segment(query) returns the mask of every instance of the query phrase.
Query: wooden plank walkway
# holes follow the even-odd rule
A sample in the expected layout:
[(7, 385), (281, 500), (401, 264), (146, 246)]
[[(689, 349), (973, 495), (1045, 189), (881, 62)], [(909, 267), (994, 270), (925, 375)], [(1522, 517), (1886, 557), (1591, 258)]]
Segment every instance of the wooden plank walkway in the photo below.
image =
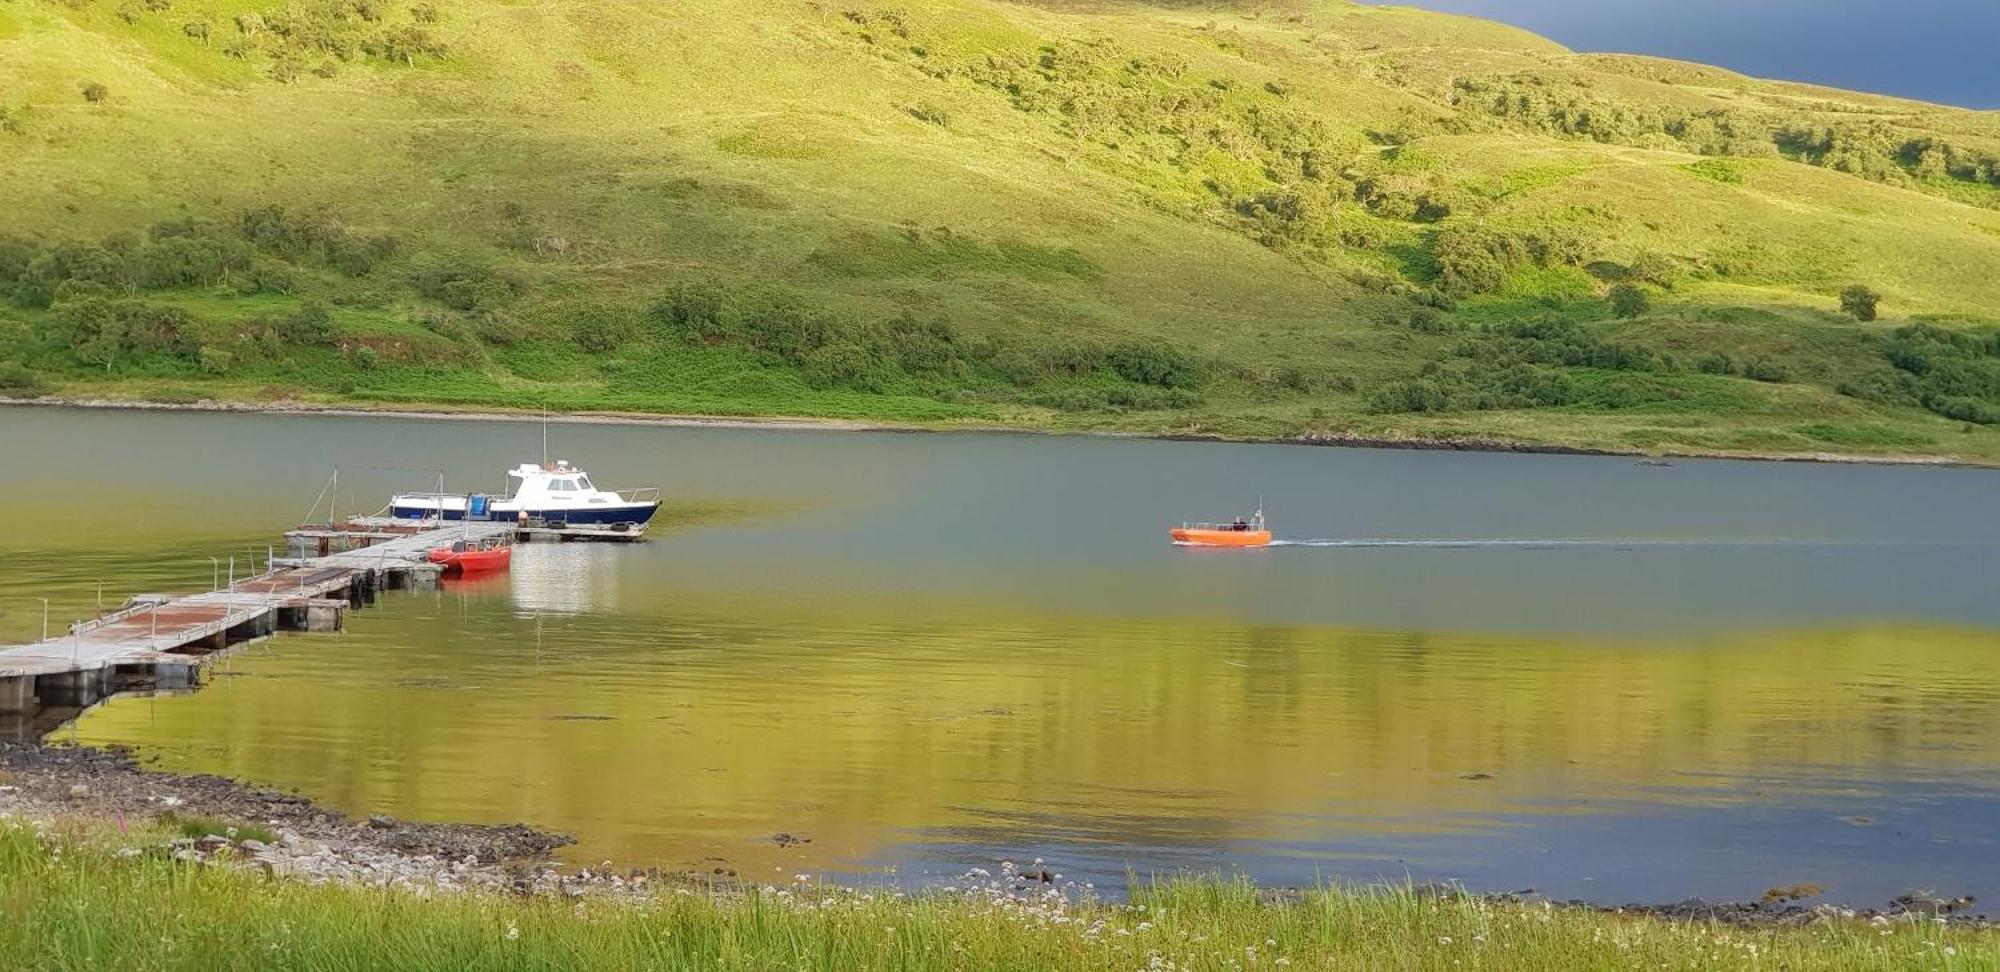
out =
[(112, 614), (70, 626), (68, 634), (33, 644), (0, 649), (0, 678), (83, 672), (160, 660), (161, 654), (218, 648), (239, 628), (262, 626), (256, 637), (278, 629), (274, 615), (281, 610), (309, 610), (338, 591), (346, 603), (362, 575), (372, 587), (386, 575), (437, 572), (427, 559), (432, 549), (457, 539), (486, 540), (513, 532), (509, 524), (452, 524), (449, 529), (398, 535), (368, 547), (314, 558), (277, 558), (269, 572), (205, 594), (143, 594)]
[(402, 533), (382, 533), (342, 534), (369, 545), (354, 549), (317, 556), (275, 559), (277, 565), (316, 568), (342, 568), (356, 570), (376, 570), (428, 568), (427, 556), (431, 549), (462, 539), (475, 542), (506, 537), (514, 532), (513, 524), (483, 521), (456, 522), (438, 528)]

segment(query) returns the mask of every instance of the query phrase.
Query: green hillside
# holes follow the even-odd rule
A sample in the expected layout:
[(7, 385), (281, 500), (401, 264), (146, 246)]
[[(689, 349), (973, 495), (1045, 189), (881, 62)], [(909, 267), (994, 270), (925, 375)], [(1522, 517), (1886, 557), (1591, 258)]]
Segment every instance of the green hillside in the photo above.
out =
[(1659, 59), (1573, 54), (1544, 39), (1484, 21), (1340, 2), (1209, 3), (779, 0), (505, 2), (498, 0), (0, 0), (0, 394), (252, 399), (802, 416), (1258, 436), (1466, 437), (1627, 449), (2000, 455), (2000, 115), (1780, 83)]

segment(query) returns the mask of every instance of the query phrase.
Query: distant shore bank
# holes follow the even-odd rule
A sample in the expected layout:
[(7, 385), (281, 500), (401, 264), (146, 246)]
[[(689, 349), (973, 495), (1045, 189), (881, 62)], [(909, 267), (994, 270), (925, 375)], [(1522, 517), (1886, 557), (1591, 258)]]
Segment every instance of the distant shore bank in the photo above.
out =
[(46, 396), (25, 399), (0, 396), (0, 406), (136, 411), (383, 418), (431, 421), (547, 422), (569, 424), (768, 430), (920, 433), (963, 433), (1089, 437), (1185, 442), (1291, 445), (1378, 449), (1620, 457), (1663, 464), (1675, 459), (1711, 459), (1851, 465), (1914, 466), (1987, 469), (2000, 468), (2000, 462), (1945, 455), (1879, 455), (1824, 452), (1771, 452), (1672, 449), (1668, 450), (1615, 449), (1485, 437), (1384, 436), (1332, 431), (1273, 437), (1215, 435), (1165, 431), (1078, 430), (975, 423), (923, 424), (812, 417), (772, 416), (724, 416), (612, 411), (548, 412), (484, 408), (369, 406), (346, 403), (202, 401), (164, 402), (135, 399)]

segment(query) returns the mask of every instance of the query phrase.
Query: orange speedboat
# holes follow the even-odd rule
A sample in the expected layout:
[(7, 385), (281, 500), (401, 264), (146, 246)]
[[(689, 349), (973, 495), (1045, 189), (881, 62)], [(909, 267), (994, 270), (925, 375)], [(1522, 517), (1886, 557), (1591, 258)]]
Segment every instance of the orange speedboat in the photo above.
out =
[(1174, 544), (1189, 546), (1242, 548), (1268, 546), (1272, 540), (1272, 533), (1267, 529), (1263, 513), (1260, 509), (1248, 519), (1240, 517), (1229, 523), (1185, 523), (1169, 531)]
[(431, 562), (442, 566), (447, 573), (473, 573), (506, 569), (511, 563), (511, 545), (493, 544), (482, 548), (460, 540), (447, 547), (441, 547), (429, 551), (428, 558)]

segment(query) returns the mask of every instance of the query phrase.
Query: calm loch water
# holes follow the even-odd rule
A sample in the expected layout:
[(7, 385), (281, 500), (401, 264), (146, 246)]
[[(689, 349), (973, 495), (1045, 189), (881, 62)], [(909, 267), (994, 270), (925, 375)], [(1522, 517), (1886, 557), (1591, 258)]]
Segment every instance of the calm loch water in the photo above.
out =
[[(284, 636), (236, 652), (196, 695), (113, 700), (59, 734), (82, 744), (130, 744), (165, 768), (217, 772), (295, 789), (356, 814), (537, 824), (579, 835), (572, 860), (923, 883), (1005, 859), (1047, 858), (1059, 872), (1115, 888), (1132, 872), (1237, 870), (1269, 883), (1405, 877), (1609, 900), (1754, 897), (1768, 886), (1819, 883), (1832, 899), (1871, 904), (1908, 889), (2000, 895), (2000, 519), (1992, 515), (2000, 473), (1686, 461), (1664, 469), (1604, 458), (1363, 451), (989, 435), (859, 434), (556, 424), (551, 452), (585, 466), (599, 483), (665, 486), (675, 520), (644, 546), (543, 545), (521, 548), (509, 576), (384, 599), (335, 636)], [(45, 596), (59, 622), (135, 592), (204, 586), (221, 556), (247, 562), (301, 515), (337, 465), (343, 508), (377, 507), (390, 490), (429, 484), (494, 489), (501, 469), (541, 452), (537, 424), (2, 410), (0, 492), (16, 517), (0, 540), (0, 643), (34, 636)], [(1262, 495), (1285, 546), (1250, 552), (1181, 551), (1164, 542), (1169, 522), (1247, 512)]]

